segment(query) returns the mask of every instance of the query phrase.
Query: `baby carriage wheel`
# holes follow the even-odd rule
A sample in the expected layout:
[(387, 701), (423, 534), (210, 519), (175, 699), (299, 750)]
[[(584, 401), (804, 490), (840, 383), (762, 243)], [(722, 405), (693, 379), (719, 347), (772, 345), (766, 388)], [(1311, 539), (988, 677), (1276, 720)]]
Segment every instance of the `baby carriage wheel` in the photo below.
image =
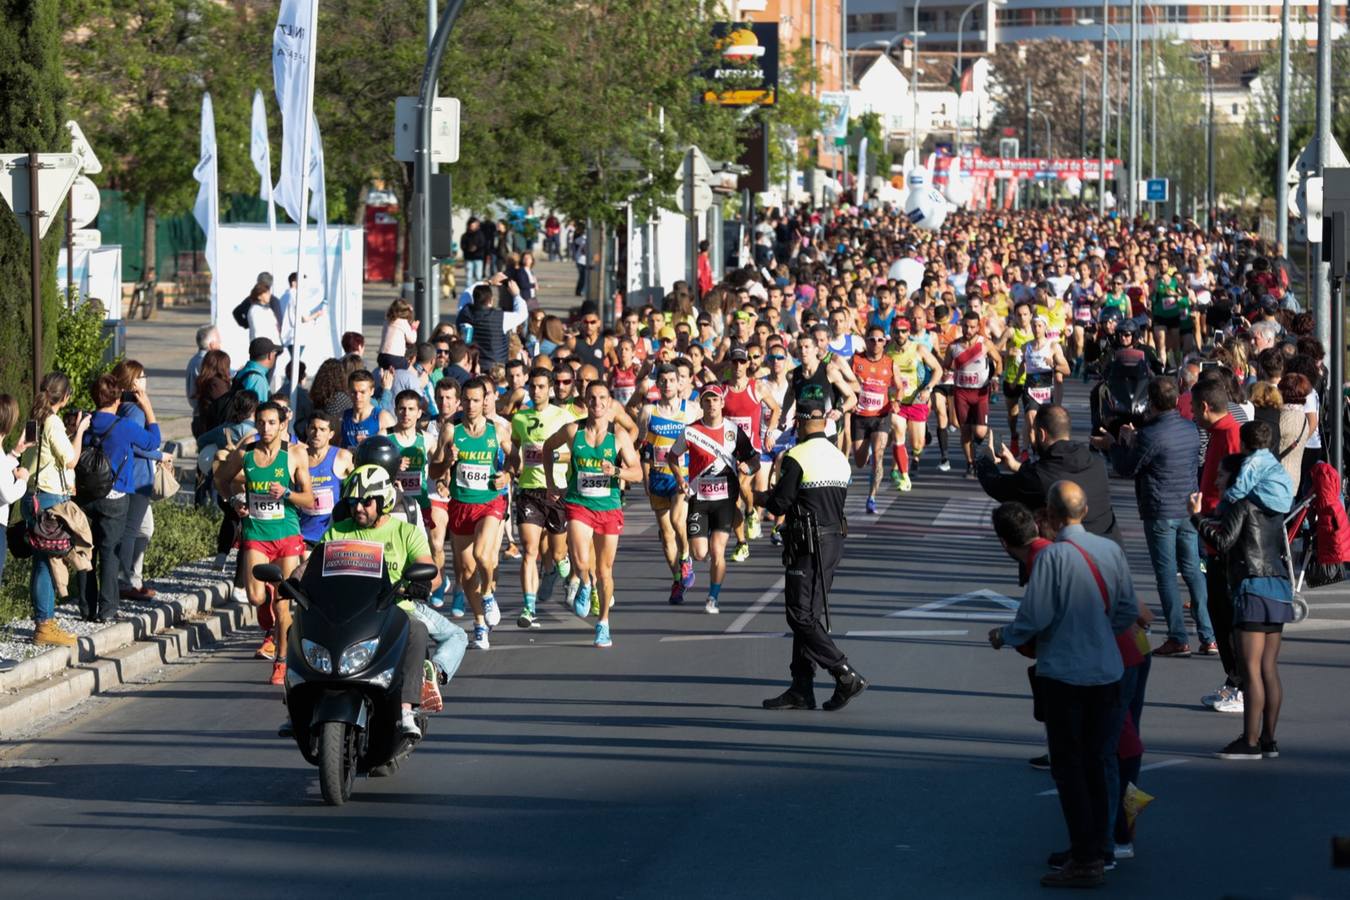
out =
[(1309, 607), (1307, 602), (1300, 593), (1293, 598), (1294, 623), (1302, 622), (1307, 619), (1309, 614)]

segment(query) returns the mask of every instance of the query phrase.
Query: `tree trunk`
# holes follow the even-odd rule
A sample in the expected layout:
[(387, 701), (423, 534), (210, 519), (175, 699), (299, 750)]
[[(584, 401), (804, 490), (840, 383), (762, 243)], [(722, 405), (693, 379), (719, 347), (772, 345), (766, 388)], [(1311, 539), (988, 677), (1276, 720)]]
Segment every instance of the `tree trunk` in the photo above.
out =
[(147, 198), (145, 202), (144, 227), (143, 262), (142, 280), (148, 284), (146, 301), (150, 304), (151, 318), (156, 314), (154, 298), (156, 293), (157, 271), (156, 246), (157, 212), (154, 204)]

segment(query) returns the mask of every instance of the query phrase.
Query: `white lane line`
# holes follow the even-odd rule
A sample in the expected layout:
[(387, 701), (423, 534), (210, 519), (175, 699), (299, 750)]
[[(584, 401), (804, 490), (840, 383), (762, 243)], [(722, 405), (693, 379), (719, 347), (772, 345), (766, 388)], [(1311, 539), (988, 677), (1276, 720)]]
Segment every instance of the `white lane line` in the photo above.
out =
[(992, 498), (984, 498), (974, 499), (962, 497), (948, 499), (929, 527), (934, 531), (945, 529), (961, 532), (968, 532), (973, 529), (993, 535), (992, 526), (990, 517), (997, 504)]
[(843, 637), (924, 637), (947, 636), (963, 636), (969, 633), (969, 629), (959, 630), (851, 630), (845, 633)]
[[(586, 646), (593, 646), (593, 640), (550, 642), (533, 642), (517, 645), (494, 645), (487, 653), (493, 653), (529, 649), (539, 649), (555, 647)], [(472, 654), (480, 651), (469, 650), (465, 652)]]
[[(1172, 758), (1141, 766), (1140, 773), (1188, 763), (1191, 759), (1178, 758)], [(1056, 796), (1058, 793), (1057, 789), (1050, 789), (1050, 790), (1039, 792), (1035, 796)]]
[(1312, 611), (1331, 610), (1343, 610), (1350, 609), (1350, 602), (1318, 602), (1309, 604)]
[(738, 616), (727, 628), (724, 633), (728, 635), (739, 634), (783, 589), (785, 585), (785, 576), (780, 576), (749, 608)]
[(1286, 633), (1298, 634), (1307, 632), (1350, 629), (1350, 620), (1336, 620), (1311, 618), (1298, 623), (1287, 623), (1286, 628)]
[(694, 635), (668, 636), (660, 638), (658, 642), (683, 642), (717, 640), (739, 639), (783, 638), (791, 636), (789, 632), (757, 632), (741, 633), (730, 633)]

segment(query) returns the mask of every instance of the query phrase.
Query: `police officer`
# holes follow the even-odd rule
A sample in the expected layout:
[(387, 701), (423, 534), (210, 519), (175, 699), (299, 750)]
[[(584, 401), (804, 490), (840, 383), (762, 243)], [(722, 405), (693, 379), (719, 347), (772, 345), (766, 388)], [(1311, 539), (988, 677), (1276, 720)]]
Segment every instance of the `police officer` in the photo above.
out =
[(837, 680), (833, 696), (822, 705), (827, 712), (840, 709), (867, 687), (867, 682), (849, 664), (828, 633), (826, 595), (841, 557), (845, 528), (843, 509), (852, 470), (847, 459), (826, 436), (827, 404), (822, 387), (808, 384), (796, 398), (798, 443), (785, 454), (777, 484), (771, 492), (756, 492), (754, 501), (776, 516), (785, 516), (784, 545), (786, 618), (793, 635), (790, 687), (780, 695), (762, 702), (765, 709), (815, 709), (813, 682), (817, 666), (824, 668)]

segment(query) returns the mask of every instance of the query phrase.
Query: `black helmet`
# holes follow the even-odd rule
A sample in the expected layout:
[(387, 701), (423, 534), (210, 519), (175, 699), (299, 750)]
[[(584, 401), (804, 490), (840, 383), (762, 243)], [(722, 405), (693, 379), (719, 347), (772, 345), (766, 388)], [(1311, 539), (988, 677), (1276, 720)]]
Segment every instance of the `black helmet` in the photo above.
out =
[(396, 479), (400, 464), (401, 452), (389, 437), (382, 435), (372, 435), (360, 443), (354, 453), (354, 466), (375, 465), (385, 469), (391, 479)]
[(1123, 335), (1137, 336), (1140, 330), (1138, 321), (1134, 319), (1126, 319), (1118, 326), (1118, 332)]

